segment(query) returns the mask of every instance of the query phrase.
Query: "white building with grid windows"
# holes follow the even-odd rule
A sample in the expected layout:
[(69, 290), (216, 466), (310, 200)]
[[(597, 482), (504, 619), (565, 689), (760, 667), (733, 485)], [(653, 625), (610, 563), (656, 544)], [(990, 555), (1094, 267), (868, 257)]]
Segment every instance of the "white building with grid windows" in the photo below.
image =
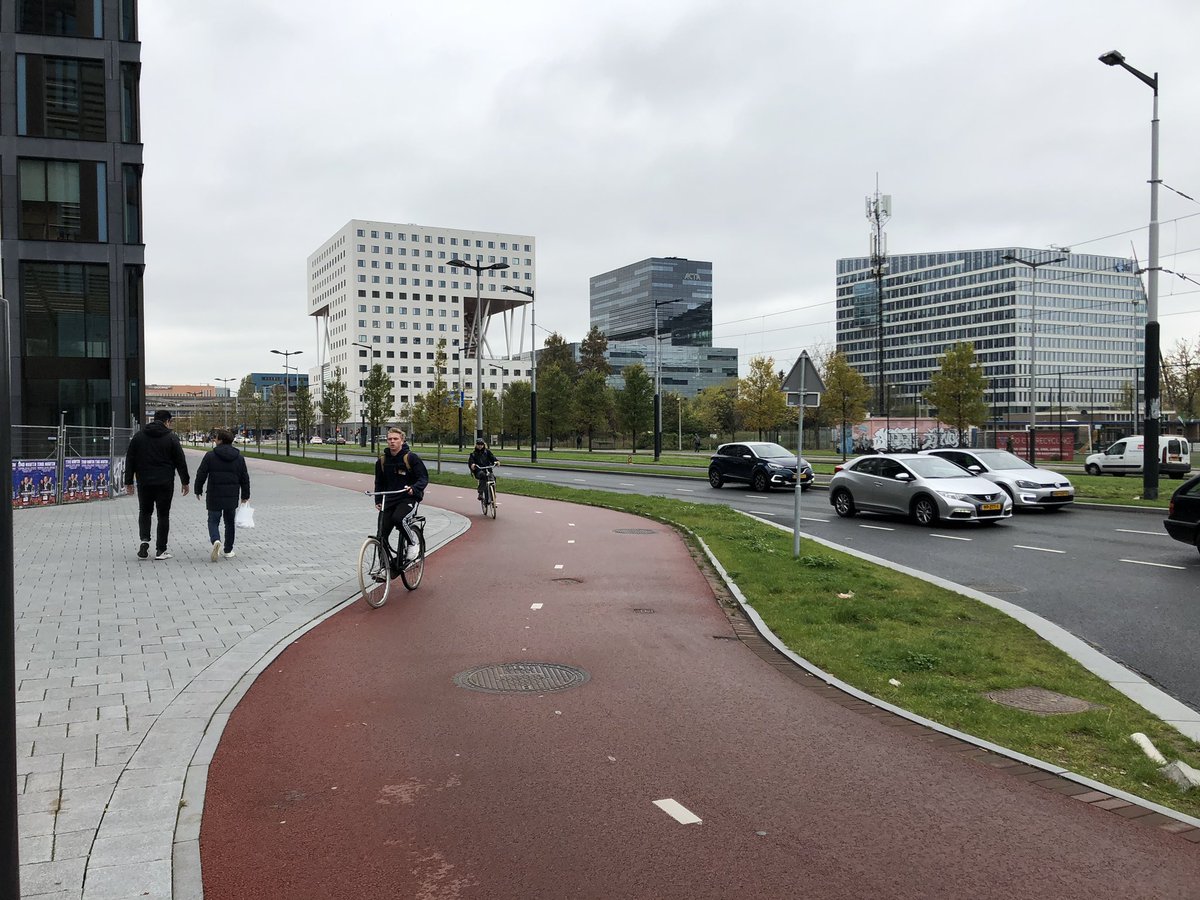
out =
[[(340, 368), (351, 400), (351, 418), (348, 426), (362, 419), (361, 390), (372, 365), (380, 364), (394, 383), (394, 419), (401, 420), (407, 407), (436, 384), (434, 362), (439, 343), (444, 339), (447, 358), (444, 380), (451, 390), (464, 389), (468, 402), (474, 398), (476, 364), (476, 315), (482, 315), (482, 387), (499, 394), (509, 382), (530, 379), (529, 362), (513, 358), (525, 349), (527, 296), (503, 288), (536, 289), (536, 242), (533, 236), (351, 219), (307, 258), (307, 311), (317, 326), (320, 359), (309, 371), (312, 393), (319, 401), (324, 383)], [(455, 258), (481, 265), (504, 264), (509, 268), (484, 273), (478, 284), (473, 272), (447, 265)]]

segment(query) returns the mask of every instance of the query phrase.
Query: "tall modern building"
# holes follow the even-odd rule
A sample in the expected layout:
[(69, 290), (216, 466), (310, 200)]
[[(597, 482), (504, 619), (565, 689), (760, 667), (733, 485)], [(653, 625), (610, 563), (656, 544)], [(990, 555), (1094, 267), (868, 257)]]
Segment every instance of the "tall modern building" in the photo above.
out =
[[(483, 362), (483, 389), (500, 393), (508, 380), (530, 377), (529, 364), (506, 358), (519, 351), (526, 329), (515, 325), (514, 311), (526, 309), (528, 297), (504, 289), (507, 285), (533, 291), (536, 283), (536, 241), (532, 236), (358, 220), (351, 220), (324, 242), (307, 260), (308, 314), (317, 321), (322, 358), (309, 374), (315, 399), (336, 367), (342, 370), (351, 403), (351, 421), (362, 419), (361, 391), (371, 366), (380, 364), (393, 381), (396, 416), (436, 384), (435, 358), (439, 343), (444, 339), (448, 365), (443, 377), (451, 390), (462, 389), (473, 399), (477, 350), (472, 342), (477, 314), (484, 319)], [(478, 284), (473, 272), (446, 265), (455, 258), (482, 265), (503, 264), (508, 268), (484, 273)], [(496, 315), (503, 321), (502, 335), (490, 335), (486, 323)]]
[(9, 303), (13, 357), (11, 405), (14, 423), (56, 425), (63, 410), (69, 425), (126, 426), (141, 417), (144, 389), (142, 273), (144, 264), (141, 206), (142, 149), (139, 120), (140, 43), (137, 36), (137, 0), (22, 0), (0, 4), (0, 255), (3, 265), (3, 293)]
[[(876, 280), (869, 257), (844, 258), (837, 261), (837, 348), (872, 385), (878, 384), (882, 349), (882, 373), (893, 406), (915, 404), (939, 367), (938, 359), (959, 342), (970, 342), (989, 382), (988, 404), (994, 415), (1016, 422), (1029, 422), (1031, 370), (1036, 376), (1036, 406), (1039, 416), (1062, 409), (1076, 416), (1080, 410), (1119, 410), (1140, 378), (1146, 310), (1144, 290), (1132, 260), (1116, 257), (1012, 247), (996, 249), (891, 255), (882, 279), (883, 313), (878, 306)], [(1037, 264), (1036, 269), (1004, 257), (1010, 257)]]
[(738, 349), (712, 347), (712, 317), (713, 299), (711, 262), (668, 257), (650, 258), (590, 278), (590, 322), (608, 338), (608, 360), (613, 371), (609, 382), (620, 387), (623, 368), (641, 362), (652, 377), (658, 367), (662, 388), (692, 398), (703, 388), (718, 385), (738, 376)]

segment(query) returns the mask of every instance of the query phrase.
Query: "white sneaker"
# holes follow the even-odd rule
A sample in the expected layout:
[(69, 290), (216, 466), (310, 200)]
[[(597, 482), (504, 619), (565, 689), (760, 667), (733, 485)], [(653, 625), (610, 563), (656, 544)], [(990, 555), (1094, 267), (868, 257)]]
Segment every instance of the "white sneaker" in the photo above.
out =
[(219, 561), (221, 550), (221, 541), (218, 540), (213, 541), (210, 556), (210, 561), (215, 562)]
[(224, 553), (225, 558), (232, 558), (236, 557), (236, 550), (231, 550)]
[(406, 560), (409, 562), (413, 562), (418, 558), (419, 552), (419, 546), (413, 543), (409, 543), (406, 549)]
[(168, 550), (164, 549), (164, 550), (156, 554), (155, 560), (164, 560), (171, 559), (172, 555)]

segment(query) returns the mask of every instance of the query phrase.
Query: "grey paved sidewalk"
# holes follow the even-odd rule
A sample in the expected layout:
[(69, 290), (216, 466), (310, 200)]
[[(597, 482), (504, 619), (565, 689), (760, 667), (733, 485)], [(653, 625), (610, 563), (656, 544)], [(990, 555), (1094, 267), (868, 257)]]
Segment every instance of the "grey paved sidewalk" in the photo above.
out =
[[(363, 494), (262, 471), (249, 461), (258, 528), (238, 532), (235, 559), (210, 562), (203, 503), (177, 494), (172, 507), (171, 561), (137, 561), (137, 506), (133, 497), (14, 514), (18, 778), (22, 898), (26, 900), (96, 900), (198, 896), (199, 818), (206, 768), (232, 704), (257, 673), (305, 628), (342, 605), (356, 592), (356, 555), (363, 538), (375, 526), (372, 505)], [(468, 521), (451, 513), (423, 506), (431, 549), (464, 532)], [(368, 487), (367, 476), (345, 476), (347, 486)], [(193, 474), (200, 457), (188, 453)]]

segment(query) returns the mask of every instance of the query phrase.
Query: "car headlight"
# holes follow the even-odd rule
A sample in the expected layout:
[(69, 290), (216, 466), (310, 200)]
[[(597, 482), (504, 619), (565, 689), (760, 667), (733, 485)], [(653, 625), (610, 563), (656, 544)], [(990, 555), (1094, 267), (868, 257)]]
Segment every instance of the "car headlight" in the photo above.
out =
[(1038, 489), (1042, 487), (1040, 484), (1024, 480), (1019, 480), (1015, 482), (1017, 487), (1023, 489)]
[(949, 500), (964, 502), (969, 502), (969, 495), (955, 492), (943, 491), (937, 491), (941, 496)]
[(772, 471), (783, 471), (786, 467), (776, 464), (772, 463), (768, 463), (767, 468)]

